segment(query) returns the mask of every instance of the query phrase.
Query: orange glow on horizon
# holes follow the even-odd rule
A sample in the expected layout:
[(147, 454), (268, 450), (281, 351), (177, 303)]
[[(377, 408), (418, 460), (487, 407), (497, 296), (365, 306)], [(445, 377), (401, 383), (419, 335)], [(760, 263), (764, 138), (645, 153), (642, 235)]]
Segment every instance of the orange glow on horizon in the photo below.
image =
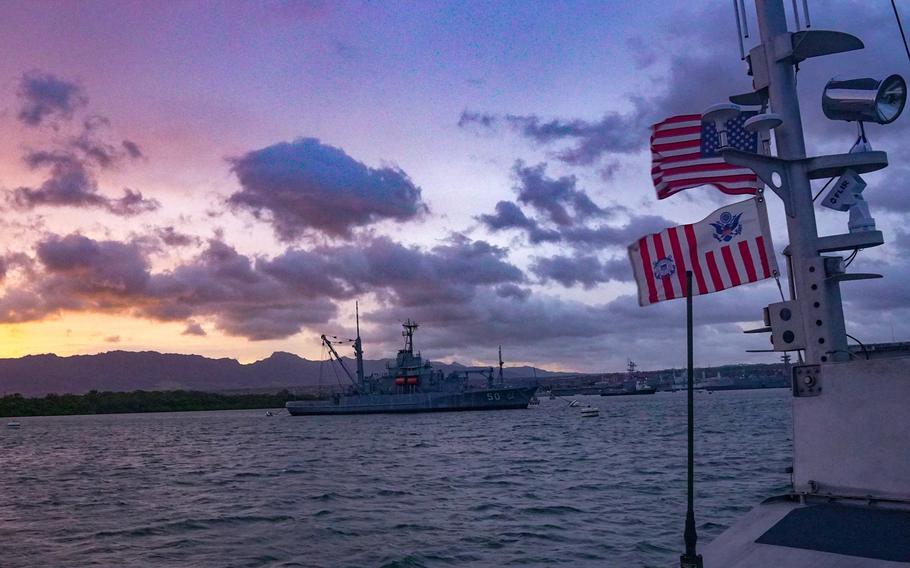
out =
[(28, 355), (52, 353), (62, 356), (98, 353), (117, 350), (132, 351), (157, 351), (165, 353), (196, 354), (212, 358), (233, 358), (245, 364), (268, 357), (275, 351), (287, 351), (309, 359), (317, 359), (320, 353), (318, 341), (308, 339), (305, 333), (281, 340), (253, 341), (227, 336), (205, 323), (206, 336), (182, 335), (186, 323), (178, 322), (160, 322), (121, 315), (74, 313), (35, 322), (0, 325), (0, 358), (16, 358)]

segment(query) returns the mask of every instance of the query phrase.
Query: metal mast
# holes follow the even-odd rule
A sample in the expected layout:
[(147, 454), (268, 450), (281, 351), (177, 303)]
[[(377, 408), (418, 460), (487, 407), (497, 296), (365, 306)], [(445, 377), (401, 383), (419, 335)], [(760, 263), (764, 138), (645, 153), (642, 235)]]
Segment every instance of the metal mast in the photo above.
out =
[(770, 325), (776, 350), (804, 350), (807, 364), (848, 361), (849, 357), (840, 290), (840, 281), (875, 277), (879, 275), (846, 274), (842, 257), (821, 255), (827, 252), (876, 246), (883, 242), (879, 231), (818, 237), (810, 180), (837, 177), (849, 169), (861, 174), (887, 166), (886, 153), (872, 151), (807, 158), (796, 85), (796, 66), (804, 59), (863, 48), (862, 42), (848, 33), (814, 30), (791, 33), (788, 29), (782, 0), (755, 0), (761, 43), (750, 51), (748, 57), (755, 93), (731, 97), (732, 102), (770, 100), (771, 109), (781, 121), (774, 129), (777, 157), (759, 155), (728, 148), (722, 152), (726, 162), (751, 168), (783, 201), (787, 218), (789, 245), (786, 251), (791, 267), (791, 290), (796, 294), (792, 301), (770, 306)]
[(405, 328), (402, 334), (405, 338), (405, 345), (403, 351), (413, 355), (413, 333), (419, 326), (418, 322), (413, 322), (409, 319), (401, 325)]
[(353, 347), (354, 347), (356, 362), (356, 371), (358, 384), (361, 389), (364, 385), (364, 378), (363, 355), (359, 324), (359, 302), (355, 302), (356, 335)]
[(499, 361), (498, 359), (499, 371), (498, 376), (500, 385), (504, 384), (504, 380), (503, 369), (504, 362), (502, 358), (502, 348), (500, 344), (498, 352)]
[[(793, 265), (793, 276), (797, 298), (802, 303), (806, 333), (806, 362), (811, 364), (829, 360), (826, 355), (830, 353), (832, 361), (843, 361), (849, 359), (841, 297), (838, 280), (826, 277), (825, 265), (817, 246), (817, 229), (810, 180), (805, 168), (792, 164), (786, 176), (790, 209), (787, 214), (790, 254)], [(758, 24), (767, 67), (771, 108), (783, 118), (783, 123), (774, 130), (778, 157), (785, 160), (800, 160), (807, 158), (796, 83), (794, 63), (790, 59), (779, 60), (775, 51), (775, 38), (789, 33), (783, 0), (756, 0)]]

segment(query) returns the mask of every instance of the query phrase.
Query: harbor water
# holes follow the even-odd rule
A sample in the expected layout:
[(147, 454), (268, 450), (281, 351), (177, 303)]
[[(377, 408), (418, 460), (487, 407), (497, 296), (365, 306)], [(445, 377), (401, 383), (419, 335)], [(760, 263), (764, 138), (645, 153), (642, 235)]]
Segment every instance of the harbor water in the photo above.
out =
[[(685, 393), (626, 397), (579, 397), (601, 410), (598, 418), (584, 418), (563, 399), (546, 400), (528, 410), (392, 415), (291, 417), (282, 411), (272, 418), (257, 410), (245, 411), (21, 418), (21, 428), (0, 433), (0, 566), (304, 566), (309, 567), (566, 566), (672, 566), (681, 551), (685, 503)], [(707, 542), (762, 499), (788, 489), (791, 448), (790, 396), (785, 389), (696, 393), (696, 513), (700, 542)]]

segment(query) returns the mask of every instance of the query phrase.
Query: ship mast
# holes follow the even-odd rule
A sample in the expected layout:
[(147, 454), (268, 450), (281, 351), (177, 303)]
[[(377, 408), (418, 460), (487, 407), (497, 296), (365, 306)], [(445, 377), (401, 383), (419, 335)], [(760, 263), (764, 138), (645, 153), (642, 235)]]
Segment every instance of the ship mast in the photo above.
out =
[(402, 334), (405, 338), (405, 345), (403, 351), (413, 355), (413, 336), (414, 332), (419, 326), (417, 322), (413, 322), (409, 319), (401, 325), (405, 328)]
[(356, 362), (356, 372), (358, 385), (362, 388), (364, 384), (364, 377), (363, 354), (359, 323), (359, 303), (355, 302), (356, 335), (353, 347), (355, 352)]
[(504, 379), (503, 368), (504, 362), (502, 358), (502, 348), (500, 344), (498, 352), (499, 361), (498, 359), (499, 368), (499, 372), (498, 376), (500, 385), (504, 384)]

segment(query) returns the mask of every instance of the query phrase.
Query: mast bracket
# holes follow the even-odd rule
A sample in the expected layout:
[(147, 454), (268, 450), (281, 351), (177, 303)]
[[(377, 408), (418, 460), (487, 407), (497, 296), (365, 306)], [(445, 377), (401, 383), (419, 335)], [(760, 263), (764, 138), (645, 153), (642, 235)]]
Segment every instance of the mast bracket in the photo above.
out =
[[(772, 331), (772, 328), (769, 326), (765, 326), (763, 327), (745, 330), (743, 330), (743, 334), (749, 334), (768, 333)], [(775, 350), (770, 350), (773, 351)]]
[(820, 237), (816, 240), (818, 253), (823, 253), (875, 247), (884, 244), (884, 238), (881, 231), (876, 230), (874, 231), (868, 231), (849, 233)]
[(887, 153), (882, 151), (863, 152), (828, 155), (808, 158), (799, 161), (805, 162), (807, 172), (810, 179), (820, 179), (838, 177), (849, 169), (853, 170), (858, 174), (873, 172), (887, 167), (888, 163)]
[(793, 217), (791, 200), (789, 174), (791, 166), (800, 161), (785, 160), (777, 157), (761, 155), (732, 148), (726, 148), (720, 152), (727, 163), (749, 168), (783, 200), (787, 216)]
[(829, 277), (830, 279), (838, 281), (851, 281), (875, 279), (883, 278), (883, 275), (874, 273), (839, 273), (841, 274), (836, 274)]
[(822, 390), (821, 383), (821, 365), (797, 365), (792, 368), (792, 385), (794, 397), (810, 397), (819, 396)]
[(806, 59), (810, 58), (863, 49), (864, 45), (860, 39), (850, 34), (842, 32), (825, 30), (806, 30), (793, 33), (783, 34), (775, 38), (774, 53), (777, 61), (786, 61), (792, 63), (798, 63)]
[(806, 173), (810, 179), (820, 179), (837, 177), (849, 169), (861, 174), (879, 170), (888, 166), (887, 152), (876, 151), (828, 155), (792, 160), (762, 155), (731, 148), (725, 148), (720, 152), (727, 163), (749, 168), (783, 200), (787, 216), (793, 217), (792, 197), (789, 191), (791, 172)]

